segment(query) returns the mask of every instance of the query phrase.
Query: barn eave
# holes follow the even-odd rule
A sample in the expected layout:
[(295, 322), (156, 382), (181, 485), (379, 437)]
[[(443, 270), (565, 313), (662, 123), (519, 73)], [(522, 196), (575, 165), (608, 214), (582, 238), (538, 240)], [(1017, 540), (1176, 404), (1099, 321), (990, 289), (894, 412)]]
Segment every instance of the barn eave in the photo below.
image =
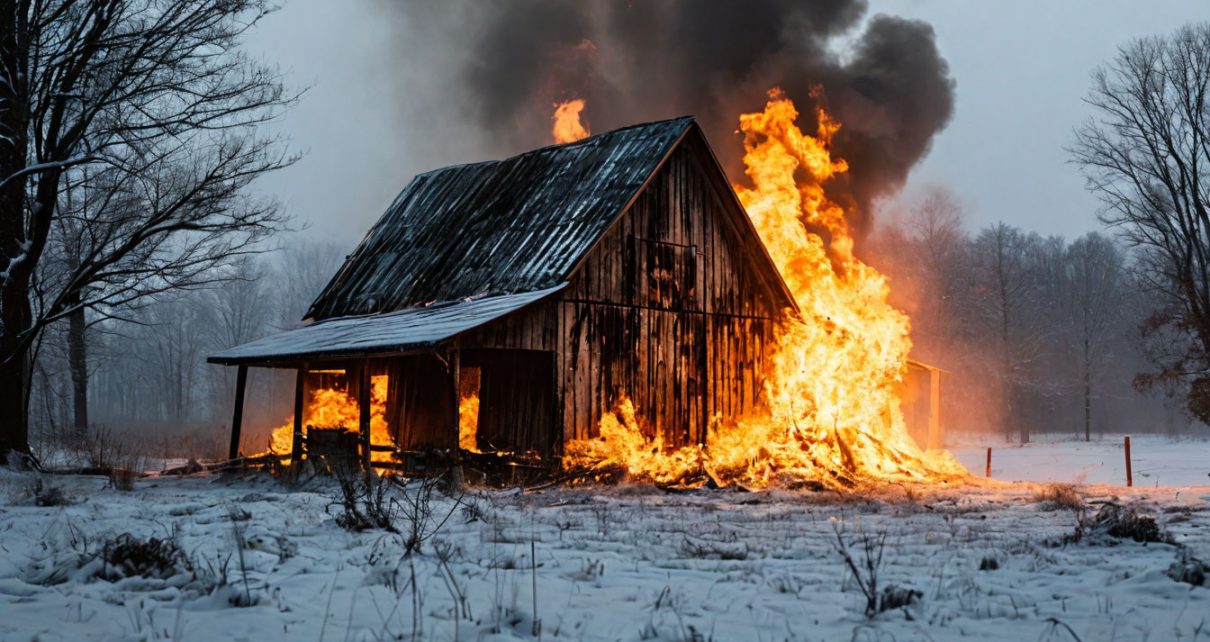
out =
[(209, 356), (208, 362), (224, 365), (248, 365), (274, 367), (296, 367), (298, 363), (377, 357), (399, 356), (430, 351), (462, 334), (518, 311), (563, 289), (567, 284), (560, 284), (554, 287), (531, 292), (491, 296), (477, 299), (448, 302), (385, 313), (331, 318), (263, 338)]

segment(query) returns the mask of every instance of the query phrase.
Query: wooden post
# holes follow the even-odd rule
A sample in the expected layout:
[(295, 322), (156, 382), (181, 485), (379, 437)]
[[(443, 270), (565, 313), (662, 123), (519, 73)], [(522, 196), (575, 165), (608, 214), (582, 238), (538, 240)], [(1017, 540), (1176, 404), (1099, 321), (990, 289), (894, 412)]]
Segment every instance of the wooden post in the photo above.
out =
[(928, 449), (941, 449), (944, 444), (944, 438), (941, 421), (941, 370), (934, 369), (929, 372), (930, 378), (929, 413), (929, 420), (927, 441)]
[(992, 448), (988, 446), (986, 456), (986, 477), (989, 478), (991, 477), (992, 463)]
[(291, 455), (291, 463), (297, 465), (302, 460), (304, 396), (304, 388), (307, 364), (302, 364), (297, 371), (294, 400), (293, 437)]
[(239, 364), (237, 371), (237, 376), (235, 396), (229, 451), (229, 459), (233, 460), (237, 458), (239, 451), (247, 375), (247, 365)]
[(455, 466), (460, 462), (460, 392), (461, 384), (460, 361), (460, 351), (456, 345), (451, 351), (450, 362), (452, 398), (452, 426), (451, 455)]
[(361, 451), (362, 464), (365, 471), (369, 472), (371, 461), (371, 382), (369, 362), (366, 358), (360, 367), (359, 372), (358, 404), (359, 408), (359, 436)]
[(1131, 456), (1131, 447), (1130, 436), (1128, 435), (1124, 437), (1126, 476), (1126, 483), (1127, 487), (1132, 487), (1133, 483)]

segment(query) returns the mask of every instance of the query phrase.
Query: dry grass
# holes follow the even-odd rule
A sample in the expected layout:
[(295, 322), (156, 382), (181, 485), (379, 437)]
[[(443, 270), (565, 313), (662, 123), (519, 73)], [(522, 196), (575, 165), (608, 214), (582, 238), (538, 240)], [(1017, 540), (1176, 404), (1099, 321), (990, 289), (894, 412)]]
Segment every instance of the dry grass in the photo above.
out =
[(1086, 504), (1083, 496), (1074, 485), (1068, 484), (1053, 483), (1044, 487), (1033, 496), (1043, 510), (1064, 510), (1079, 511), (1083, 509)]

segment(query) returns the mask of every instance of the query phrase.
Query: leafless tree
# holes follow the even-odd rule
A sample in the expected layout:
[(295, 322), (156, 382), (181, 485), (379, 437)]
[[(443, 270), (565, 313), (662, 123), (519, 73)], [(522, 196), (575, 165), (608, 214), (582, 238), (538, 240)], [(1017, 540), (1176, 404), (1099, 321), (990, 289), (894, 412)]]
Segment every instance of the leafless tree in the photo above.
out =
[(956, 297), (961, 287), (958, 281), (959, 271), (956, 269), (967, 241), (966, 233), (963, 229), (963, 209), (955, 196), (944, 188), (932, 187), (913, 210), (907, 224), (908, 230), (915, 242), (919, 264), (926, 274), (924, 278), (931, 284), (930, 288), (934, 320), (933, 326), (939, 334), (946, 335), (951, 333), (952, 318), (945, 313), (946, 304)]
[(240, 53), (241, 37), (270, 11), (266, 0), (0, 0), (0, 461), (13, 451), (28, 453), (27, 411), (32, 346), (45, 326), (87, 308), (105, 315), (161, 292), (205, 285), (229, 259), (260, 250), (265, 237), (284, 223), (274, 202), (252, 196), (247, 188), (258, 176), (292, 162), (277, 139), (258, 134), (258, 128), (292, 102), (275, 70)]
[(1038, 245), (1037, 241), (1018, 229), (999, 222), (983, 230), (972, 243), (972, 259), (976, 290), (975, 303), (985, 322), (993, 327), (999, 354), (998, 376), (1001, 382), (1002, 398), (1002, 421), (1007, 432), (1016, 422), (1022, 444), (1029, 441), (1028, 423), (1015, 421), (1014, 400), (1021, 392), (1023, 386), (1030, 382), (1029, 369), (1042, 348), (1036, 320), (1032, 314), (1032, 299), (1036, 294), (1033, 271), (1030, 264), (1031, 249)]
[(1121, 250), (1112, 240), (1094, 231), (1074, 241), (1066, 249), (1065, 274), (1068, 287), (1062, 308), (1067, 326), (1066, 340), (1078, 355), (1083, 404), (1083, 424), (1085, 441), (1091, 440), (1093, 386), (1102, 368), (1107, 367), (1124, 337), (1122, 331), (1127, 281), (1124, 274), (1125, 259)]
[(1210, 421), (1210, 22), (1180, 28), (1170, 36), (1141, 38), (1122, 47), (1114, 59), (1092, 73), (1093, 86), (1086, 100), (1094, 109), (1096, 114), (1078, 129), (1070, 153), (1083, 170), (1089, 187), (1103, 202), (1102, 221), (1115, 226), (1123, 238), (1140, 249), (1150, 284), (1170, 300), (1153, 327), (1166, 325), (1190, 336), (1186, 351), (1161, 366), (1161, 377), (1189, 382), (1188, 405), (1195, 416)]

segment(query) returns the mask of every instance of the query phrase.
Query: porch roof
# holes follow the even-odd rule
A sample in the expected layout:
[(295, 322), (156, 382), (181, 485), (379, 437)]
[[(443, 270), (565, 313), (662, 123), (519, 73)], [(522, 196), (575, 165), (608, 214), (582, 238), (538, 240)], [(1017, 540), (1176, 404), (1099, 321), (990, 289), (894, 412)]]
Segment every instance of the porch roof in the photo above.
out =
[(411, 354), (426, 351), (462, 333), (521, 309), (564, 288), (566, 282), (552, 287), (536, 291), (443, 302), (386, 313), (331, 318), (266, 337), (213, 354), (208, 358), (208, 362), (226, 365), (285, 365), (299, 362), (361, 357)]

